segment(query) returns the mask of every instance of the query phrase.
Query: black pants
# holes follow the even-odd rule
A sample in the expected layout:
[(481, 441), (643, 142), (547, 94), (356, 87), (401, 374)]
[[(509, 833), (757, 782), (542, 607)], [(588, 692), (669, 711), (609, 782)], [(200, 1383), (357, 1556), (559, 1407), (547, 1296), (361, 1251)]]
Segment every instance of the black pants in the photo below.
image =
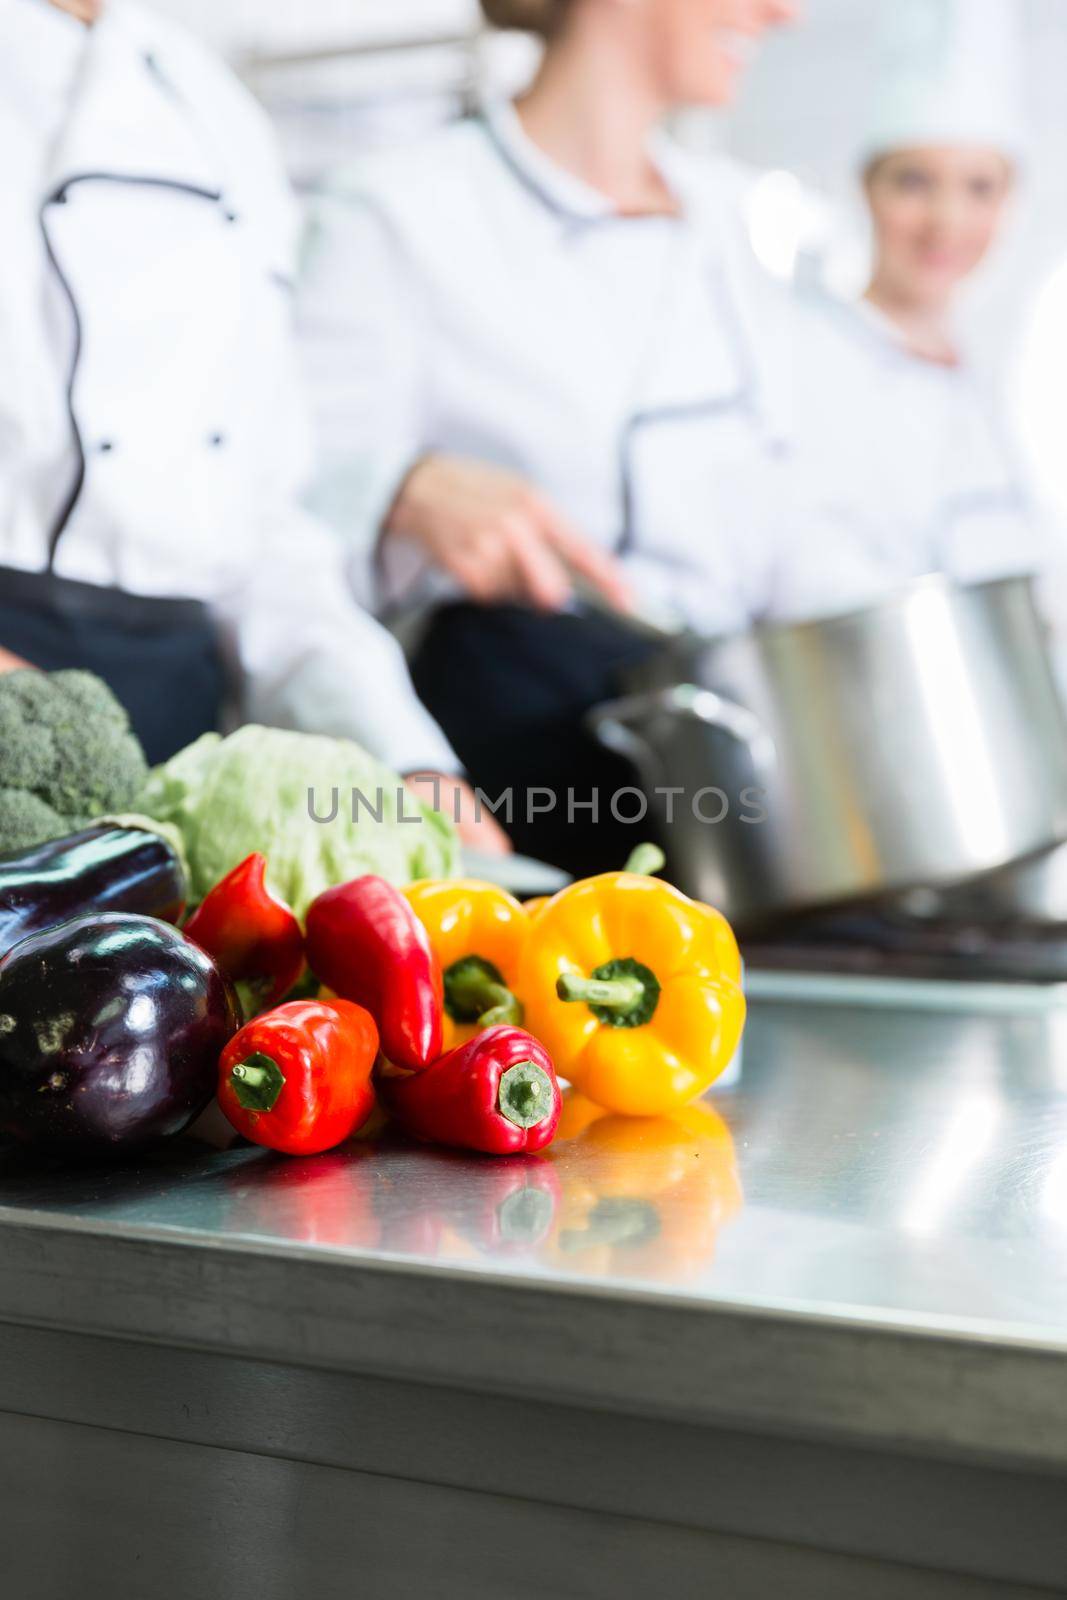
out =
[(139, 597), (42, 573), (0, 568), (0, 645), (46, 671), (80, 667), (103, 678), (126, 709), (151, 763), (161, 762), (205, 732), (218, 727), (225, 691), (225, 676), (212, 623), (204, 604), (194, 600)]
[[(620, 674), (657, 648), (609, 619), (592, 615), (543, 615), (518, 607), (483, 607), (460, 602), (435, 613), (412, 666), (418, 694), (445, 731), (476, 786), (493, 798), (510, 788), (515, 798), (509, 831), (518, 849), (579, 874), (621, 867), (632, 847), (648, 835), (648, 823), (622, 824), (611, 816), (610, 800), (617, 790), (635, 784), (634, 770), (624, 760), (603, 750), (583, 727), (582, 719), (593, 706), (620, 693)], [(526, 797), (533, 790), (549, 790), (557, 799), (553, 810), (529, 816)], [(599, 792), (599, 814), (595, 823), (588, 809), (567, 810), (569, 794), (579, 804)], [(541, 793), (533, 797), (535, 807), (547, 802)]]

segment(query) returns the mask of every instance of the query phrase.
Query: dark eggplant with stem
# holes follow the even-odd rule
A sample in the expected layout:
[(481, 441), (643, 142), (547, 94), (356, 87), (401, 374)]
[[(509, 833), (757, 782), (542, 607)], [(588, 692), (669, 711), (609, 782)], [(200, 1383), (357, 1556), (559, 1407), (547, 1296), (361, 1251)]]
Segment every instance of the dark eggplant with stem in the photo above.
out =
[(105, 914), (78, 918), (24, 939), (0, 960), (0, 1129), (42, 1149), (80, 1155), (121, 1155), (182, 1132), (208, 1104), (215, 1090), (219, 1054), (240, 1025), (235, 992), (213, 961), (172, 926), (141, 915)]

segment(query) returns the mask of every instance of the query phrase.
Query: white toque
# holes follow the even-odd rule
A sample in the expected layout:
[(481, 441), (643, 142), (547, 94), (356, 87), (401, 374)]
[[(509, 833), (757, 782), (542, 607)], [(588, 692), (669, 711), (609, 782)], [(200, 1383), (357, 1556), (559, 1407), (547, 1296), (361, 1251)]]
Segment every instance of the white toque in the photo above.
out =
[(883, 18), (878, 41), (878, 73), (869, 122), (861, 152), (861, 165), (896, 150), (942, 145), (991, 147), (1017, 161), (1025, 155), (1027, 139), (1022, 0), (882, 0)]

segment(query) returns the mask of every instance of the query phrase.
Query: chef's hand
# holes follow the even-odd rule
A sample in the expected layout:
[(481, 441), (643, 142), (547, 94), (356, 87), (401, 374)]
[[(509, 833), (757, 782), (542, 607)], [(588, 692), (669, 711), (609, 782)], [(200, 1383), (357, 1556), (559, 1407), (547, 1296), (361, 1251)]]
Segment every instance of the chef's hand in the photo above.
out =
[(521, 601), (546, 611), (561, 610), (573, 593), (573, 575), (583, 578), (616, 608), (630, 612), (633, 601), (618, 562), (583, 538), (521, 477), (496, 467), (444, 456), (427, 456), (412, 469), (401, 488), (385, 523), (385, 535), (395, 534), (413, 540), (431, 562), (451, 575), (471, 598), (482, 603)]
[(0, 674), (24, 668), (30, 665), (26, 661), (0, 646)]
[(432, 809), (438, 809), (455, 825), (460, 842), (487, 855), (503, 856), (512, 853), (513, 847), (508, 836), (488, 810), (479, 804), (474, 793), (466, 783), (452, 775), (429, 773), (418, 773), (405, 778), (406, 787), (420, 800)]

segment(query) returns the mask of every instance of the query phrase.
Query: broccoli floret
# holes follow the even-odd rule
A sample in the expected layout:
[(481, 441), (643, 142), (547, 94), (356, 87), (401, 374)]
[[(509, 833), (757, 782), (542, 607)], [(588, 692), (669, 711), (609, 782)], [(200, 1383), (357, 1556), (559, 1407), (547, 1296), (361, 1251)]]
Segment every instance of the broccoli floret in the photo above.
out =
[(129, 735), (129, 717), (104, 681), (87, 671), (68, 668), (51, 674), (50, 680), (53, 685), (62, 688), (64, 709), (70, 704), (81, 714), (90, 716), (124, 734)]
[(49, 802), (64, 814), (91, 817), (129, 808), (143, 788), (149, 772), (142, 748), (130, 728), (126, 712), (101, 680), (88, 672), (71, 670), (54, 673), (50, 681), (56, 691), (58, 709), (48, 722), (56, 753), (55, 775), (43, 791)]
[(0, 791), (0, 855), (27, 849), (45, 840), (77, 830), (77, 825), (61, 815), (43, 800), (29, 790), (2, 787)]
[[(35, 714), (36, 691), (29, 680), (40, 680), (47, 686), (48, 680), (44, 674), (20, 670), (0, 676), (0, 784), (9, 789), (39, 790), (47, 783), (56, 766), (55, 744), (50, 732)], [(32, 738), (27, 734), (31, 725), (34, 730)]]
[(147, 763), (124, 710), (104, 683), (89, 673), (69, 670), (50, 674), (22, 669), (0, 678), (0, 851), (21, 848), (78, 828), (94, 817), (132, 810), (147, 778)]

